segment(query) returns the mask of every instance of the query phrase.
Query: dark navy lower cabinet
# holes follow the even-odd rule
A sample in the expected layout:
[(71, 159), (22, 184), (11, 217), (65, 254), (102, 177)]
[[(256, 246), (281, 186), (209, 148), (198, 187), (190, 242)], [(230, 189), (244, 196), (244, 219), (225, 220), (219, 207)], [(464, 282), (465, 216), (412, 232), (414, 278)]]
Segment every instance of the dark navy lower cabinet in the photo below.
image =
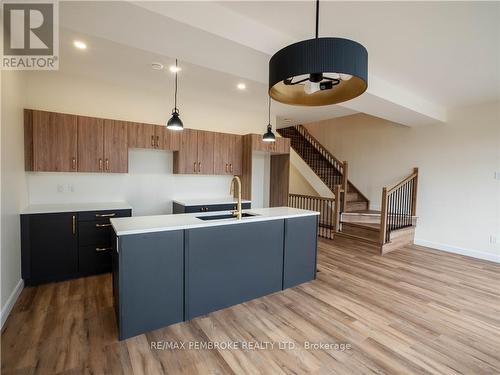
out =
[(109, 218), (131, 216), (131, 209), (116, 210), (31, 214), (21, 214), (21, 234), (22, 276), (26, 285), (33, 285), (111, 271), (111, 261), (113, 234)]
[(120, 340), (176, 323), (184, 320), (184, 230), (179, 230), (144, 234), (130, 235), (119, 237), (118, 244), (118, 252), (114, 255), (113, 274), (114, 295), (119, 325), (119, 336)]
[(318, 216), (308, 216), (304, 217), (285, 219), (284, 248), (284, 261), (283, 284), (283, 289), (295, 286), (308, 281), (314, 280), (316, 275), (317, 241), (317, 232)]
[(270, 221), (219, 226), (186, 230), (185, 258), (186, 302), (186, 319), (188, 319), (275, 292), (282, 289), (284, 220), (274, 220)]

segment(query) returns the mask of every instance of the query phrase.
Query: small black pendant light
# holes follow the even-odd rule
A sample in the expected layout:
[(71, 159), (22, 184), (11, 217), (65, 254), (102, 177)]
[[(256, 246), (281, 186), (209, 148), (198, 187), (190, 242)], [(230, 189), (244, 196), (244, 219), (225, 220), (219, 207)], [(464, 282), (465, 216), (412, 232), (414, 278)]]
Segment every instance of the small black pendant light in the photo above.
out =
[(272, 133), (271, 116), (271, 112), (270, 114), (271, 106), (271, 97), (269, 97), (268, 114), (268, 120), (267, 131), (264, 135), (263, 133), (263, 141), (266, 142), (275, 142), (276, 138), (273, 132)]
[(328, 105), (343, 102), (354, 98), (366, 91), (368, 79), (368, 53), (365, 47), (359, 43), (350, 39), (327, 37), (318, 37), (319, 19), (319, 0), (316, 0), (316, 29), (315, 38), (306, 40), (292, 44), (280, 50), (273, 55), (269, 63), (269, 95), (276, 101), (287, 104), (306, 106), (315, 106)]
[(176, 69), (175, 70), (175, 85), (174, 104), (174, 108), (172, 112), (172, 116), (168, 121), (166, 127), (170, 130), (177, 130), (175, 131), (183, 130), (183, 123), (179, 116), (179, 111), (177, 107), (177, 85), (178, 65), (178, 61), (176, 58), (175, 65)]

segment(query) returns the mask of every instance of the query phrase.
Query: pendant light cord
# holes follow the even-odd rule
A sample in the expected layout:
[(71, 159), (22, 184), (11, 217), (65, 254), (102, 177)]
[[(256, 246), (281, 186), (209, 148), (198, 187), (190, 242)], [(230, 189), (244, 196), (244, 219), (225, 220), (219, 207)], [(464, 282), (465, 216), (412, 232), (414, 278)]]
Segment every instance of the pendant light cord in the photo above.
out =
[(268, 111), (268, 125), (271, 126), (270, 122), (271, 116), (270, 112), (271, 110), (271, 98), (269, 95)]
[(177, 71), (178, 65), (178, 61), (176, 58), (176, 66), (175, 81), (175, 85), (174, 102), (174, 111), (177, 112), (178, 112), (176, 104), (177, 104), (177, 83), (178, 69)]
[(319, 0), (316, 0), (316, 24), (315, 35), (316, 39), (318, 38), (319, 22)]

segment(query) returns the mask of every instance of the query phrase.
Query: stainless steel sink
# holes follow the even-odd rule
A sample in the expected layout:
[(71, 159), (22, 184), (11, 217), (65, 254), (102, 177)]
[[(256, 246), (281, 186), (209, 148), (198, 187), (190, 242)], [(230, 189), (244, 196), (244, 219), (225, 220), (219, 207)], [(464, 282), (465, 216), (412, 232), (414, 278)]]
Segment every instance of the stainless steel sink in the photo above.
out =
[[(208, 220), (212, 220), (231, 219), (236, 219), (236, 217), (232, 214), (217, 214), (219, 215), (215, 215), (197, 216), (198, 220), (199, 219), (207, 221)], [(242, 213), (242, 218), (249, 217), (257, 216), (259, 215), (248, 213)]]

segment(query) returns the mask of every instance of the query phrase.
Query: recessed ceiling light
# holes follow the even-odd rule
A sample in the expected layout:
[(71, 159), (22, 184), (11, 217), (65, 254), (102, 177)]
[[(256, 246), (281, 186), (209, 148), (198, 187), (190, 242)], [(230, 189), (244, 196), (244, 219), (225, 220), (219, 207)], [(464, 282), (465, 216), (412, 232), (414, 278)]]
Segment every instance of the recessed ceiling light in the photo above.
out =
[(153, 62), (151, 65), (153, 70), (163, 70), (164, 66), (164, 65), (158, 62)]
[(76, 48), (83, 50), (87, 48), (86, 42), (85, 44), (84, 42), (77, 40), (76, 39), (73, 43)]
[(239, 83), (237, 86), (238, 89), (241, 90), (245, 90), (246, 88), (246, 84), (244, 83)]
[(169, 67), (170, 72), (175, 73), (179, 72), (180, 70), (181, 72), (181, 68), (177, 66), (173, 65)]

